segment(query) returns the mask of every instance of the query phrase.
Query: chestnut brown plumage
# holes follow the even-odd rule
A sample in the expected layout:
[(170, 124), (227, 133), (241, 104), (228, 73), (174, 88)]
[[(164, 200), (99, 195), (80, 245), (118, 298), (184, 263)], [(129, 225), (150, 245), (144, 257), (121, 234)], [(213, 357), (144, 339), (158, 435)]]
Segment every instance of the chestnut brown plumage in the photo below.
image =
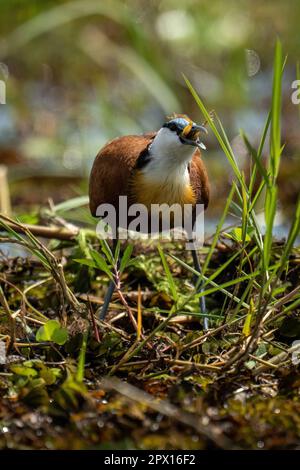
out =
[(128, 185), (131, 174), (137, 162), (139, 156), (148, 146), (157, 133), (153, 133), (139, 136), (133, 135), (119, 137), (107, 143), (100, 151), (96, 157), (90, 175), (89, 192), (90, 208), (92, 215), (96, 215), (97, 208), (100, 204), (107, 203), (114, 205), (117, 209), (120, 195), (128, 195)]
[[(96, 216), (96, 211), (99, 205), (109, 203), (118, 209), (119, 197), (122, 195), (127, 196), (132, 200), (132, 196), (130, 193), (130, 178), (136, 166), (139, 157), (149, 146), (158, 133), (148, 133), (150, 134), (123, 136), (115, 139), (107, 143), (99, 152), (96, 157), (90, 174), (89, 193), (90, 209), (93, 216)], [(197, 204), (204, 204), (205, 210), (209, 202), (209, 182), (207, 172), (201, 156), (200, 150), (197, 148), (194, 153), (189, 168), (189, 172), (191, 185), (195, 194), (195, 199)], [(132, 201), (138, 203), (140, 201)]]

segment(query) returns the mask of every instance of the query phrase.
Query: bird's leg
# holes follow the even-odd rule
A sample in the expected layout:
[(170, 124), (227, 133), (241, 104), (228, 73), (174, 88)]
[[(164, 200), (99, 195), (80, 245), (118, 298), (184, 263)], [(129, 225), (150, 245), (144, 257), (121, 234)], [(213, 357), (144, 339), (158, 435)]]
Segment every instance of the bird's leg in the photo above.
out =
[[(99, 319), (103, 321), (105, 319), (109, 306), (109, 304), (112, 298), (114, 292), (116, 288), (115, 280), (111, 280), (108, 287), (107, 291), (105, 295), (104, 302), (102, 307), (100, 310)], [(114, 255), (117, 245), (118, 241), (118, 237), (114, 240), (113, 247), (113, 255)], [(119, 260), (119, 256), (117, 261), (116, 259), (117, 268), (118, 270)]]
[[(195, 285), (197, 288), (197, 293), (201, 293), (204, 291), (203, 284), (202, 271), (200, 262), (198, 254), (195, 248), (191, 250), (195, 270), (199, 273), (199, 278), (196, 274), (194, 277), (194, 281)], [(204, 330), (208, 330), (209, 328), (209, 324), (208, 319), (206, 315), (207, 311), (206, 310), (206, 303), (205, 296), (201, 296), (199, 300), (199, 304), (201, 313), (204, 315), (203, 320), (203, 326)]]
[(115, 290), (115, 282), (111, 280), (109, 283), (109, 285), (105, 295), (104, 302), (102, 307), (100, 311), (99, 318), (101, 321), (105, 320), (105, 319), (111, 299)]

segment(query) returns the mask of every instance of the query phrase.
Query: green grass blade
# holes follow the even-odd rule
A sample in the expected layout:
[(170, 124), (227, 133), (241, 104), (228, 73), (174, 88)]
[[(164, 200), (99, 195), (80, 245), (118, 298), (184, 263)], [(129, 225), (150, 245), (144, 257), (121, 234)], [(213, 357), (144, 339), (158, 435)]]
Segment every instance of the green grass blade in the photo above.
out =
[(272, 247), (273, 235), (273, 229), (276, 212), (277, 202), (277, 187), (273, 186), (267, 190), (266, 196), (265, 209), (266, 230), (264, 240), (264, 250), (263, 254), (264, 258), (264, 268), (266, 271), (268, 270)]
[[(263, 165), (261, 160), (262, 159), (258, 157), (258, 153), (256, 151), (252, 146), (249, 141), (244, 131), (241, 131), (241, 136), (247, 148), (247, 149), (255, 162), (255, 164), (257, 167), (266, 184), (269, 184), (269, 177), (266, 170)], [(256, 173), (257, 172), (253, 169), (251, 177), (251, 181), (250, 186), (252, 189), (255, 179)]]
[(235, 191), (235, 186), (232, 186), (228, 197), (221, 217), (218, 223), (214, 237), (209, 251), (206, 257), (203, 267), (203, 274), (205, 273), (209, 264), (215, 248), (217, 244), (219, 238), (220, 232), (223, 226), (231, 204)]
[(184, 74), (183, 76), (185, 81), (192, 95), (201, 111), (212, 130), (226, 156), (229, 161), (237, 179), (240, 180), (240, 172), (238, 167), (233, 153), (231, 149), (227, 146), (228, 138), (225, 142), (220, 134), (204, 104), (200, 98), (190, 82)]
[(163, 251), (160, 244), (158, 244), (158, 251), (161, 258), (164, 269), (168, 282), (171, 293), (174, 300), (176, 303), (178, 300), (178, 295), (176, 286), (172, 275), (166, 259)]
[(85, 359), (86, 355), (87, 341), (88, 335), (88, 331), (85, 331), (83, 335), (82, 344), (80, 350), (77, 369), (76, 375), (76, 379), (78, 382), (82, 382), (84, 378)]
[(133, 245), (128, 245), (125, 250), (120, 263), (120, 273), (124, 272), (124, 271), (128, 265), (129, 262), (133, 251)]
[(272, 96), (271, 121), (270, 150), (270, 168), (273, 181), (275, 181), (277, 177), (279, 168), (281, 152), (281, 90), (283, 70), (282, 46), (280, 41), (277, 38), (275, 49)]
[(92, 249), (91, 248), (90, 252), (93, 259), (97, 268), (101, 270), (106, 273), (109, 277), (111, 280), (113, 277), (111, 271), (108, 265), (105, 260), (96, 250)]
[(89, 197), (87, 196), (81, 196), (73, 198), (72, 198), (66, 201), (62, 202), (58, 204), (53, 207), (54, 212), (61, 214), (63, 214), (70, 211), (86, 205), (89, 203)]

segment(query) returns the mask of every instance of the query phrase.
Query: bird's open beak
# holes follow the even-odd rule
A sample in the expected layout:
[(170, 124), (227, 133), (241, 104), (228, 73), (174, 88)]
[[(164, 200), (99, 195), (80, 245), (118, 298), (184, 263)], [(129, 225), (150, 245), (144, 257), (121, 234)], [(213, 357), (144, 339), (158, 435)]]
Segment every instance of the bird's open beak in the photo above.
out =
[(200, 134), (203, 133), (208, 134), (207, 130), (204, 126), (200, 125), (193, 124), (186, 127), (181, 134), (181, 138), (184, 142), (186, 144), (198, 147), (199, 148), (206, 149), (205, 145), (200, 141)]

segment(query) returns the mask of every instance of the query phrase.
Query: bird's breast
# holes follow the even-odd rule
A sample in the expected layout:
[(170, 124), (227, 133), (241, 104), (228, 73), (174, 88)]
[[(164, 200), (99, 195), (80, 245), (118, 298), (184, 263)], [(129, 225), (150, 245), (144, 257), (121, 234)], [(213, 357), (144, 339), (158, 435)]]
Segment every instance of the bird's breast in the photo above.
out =
[(131, 177), (129, 188), (129, 195), (131, 203), (137, 203), (145, 205), (149, 210), (152, 204), (168, 204), (169, 206), (176, 204), (183, 206), (187, 204), (196, 205), (196, 198), (192, 187), (189, 180), (185, 181), (186, 180), (179, 181), (171, 177), (160, 180), (162, 181), (153, 180), (143, 173), (142, 171), (136, 170)]

